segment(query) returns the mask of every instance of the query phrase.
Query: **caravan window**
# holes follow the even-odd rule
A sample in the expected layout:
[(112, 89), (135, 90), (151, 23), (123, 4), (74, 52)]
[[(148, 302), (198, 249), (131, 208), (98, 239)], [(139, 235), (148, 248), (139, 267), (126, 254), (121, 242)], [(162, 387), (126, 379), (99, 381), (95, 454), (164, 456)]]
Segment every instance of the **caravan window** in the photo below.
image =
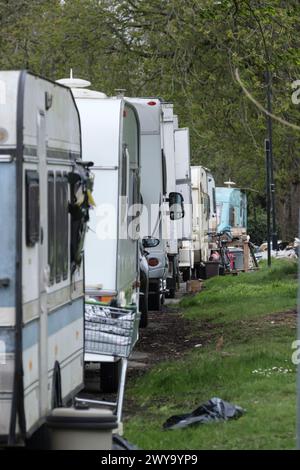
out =
[(212, 189), (213, 206), (213, 212), (215, 213), (217, 212), (216, 203), (216, 191), (214, 186)]
[(230, 206), (229, 211), (229, 224), (231, 227), (235, 227), (235, 208), (232, 206)]
[(204, 193), (203, 196), (204, 213), (206, 216), (206, 220), (208, 220), (210, 212), (210, 202), (208, 194)]
[(128, 162), (128, 153), (127, 146), (125, 145), (123, 146), (122, 163), (122, 171), (121, 190), (121, 196), (127, 196), (127, 182)]
[(65, 281), (68, 277), (69, 253), (69, 223), (68, 206), (69, 202), (68, 191), (68, 178), (67, 173), (63, 173), (62, 188), (63, 212), (62, 216), (63, 228), (63, 235), (62, 239), (63, 249), (63, 278)]
[(50, 270), (49, 278), (51, 286), (54, 283), (55, 273), (55, 191), (54, 172), (48, 172), (48, 263)]
[(56, 282), (67, 279), (68, 275), (69, 244), (68, 215), (68, 182), (67, 175), (57, 172), (56, 175), (56, 184), (55, 188), (56, 200), (56, 249)]
[(62, 218), (63, 220), (63, 215), (62, 202), (63, 204), (62, 195), (62, 175), (59, 171), (56, 174), (56, 183), (55, 187), (56, 199), (56, 283), (60, 283), (63, 269), (63, 246), (62, 242), (63, 232), (63, 225)]
[(39, 176), (37, 171), (27, 170), (26, 173), (26, 246), (33, 247), (39, 240), (40, 223), (39, 204)]

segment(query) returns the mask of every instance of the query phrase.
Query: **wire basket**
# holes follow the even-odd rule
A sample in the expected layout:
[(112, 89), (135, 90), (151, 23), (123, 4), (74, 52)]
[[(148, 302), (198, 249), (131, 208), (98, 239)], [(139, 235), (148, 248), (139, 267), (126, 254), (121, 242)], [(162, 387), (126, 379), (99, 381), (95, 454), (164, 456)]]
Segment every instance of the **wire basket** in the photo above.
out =
[(123, 308), (118, 308), (107, 306), (92, 302), (85, 302), (85, 352), (89, 353), (114, 356), (125, 357), (129, 356), (138, 338), (138, 334), (140, 314), (134, 310)]

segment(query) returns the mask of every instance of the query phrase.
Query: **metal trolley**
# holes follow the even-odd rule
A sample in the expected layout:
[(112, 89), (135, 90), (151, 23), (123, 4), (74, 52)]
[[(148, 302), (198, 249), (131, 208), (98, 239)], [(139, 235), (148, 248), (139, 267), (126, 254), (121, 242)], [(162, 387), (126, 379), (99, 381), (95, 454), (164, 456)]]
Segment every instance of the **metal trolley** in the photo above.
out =
[(117, 398), (117, 402), (112, 402), (82, 399), (76, 399), (79, 401), (116, 407), (117, 419), (119, 424), (121, 422), (127, 367), (127, 361), (138, 338), (140, 315), (135, 309), (127, 308), (118, 308), (105, 305), (95, 301), (86, 301), (85, 306), (85, 362), (115, 362), (121, 359), (121, 370)]

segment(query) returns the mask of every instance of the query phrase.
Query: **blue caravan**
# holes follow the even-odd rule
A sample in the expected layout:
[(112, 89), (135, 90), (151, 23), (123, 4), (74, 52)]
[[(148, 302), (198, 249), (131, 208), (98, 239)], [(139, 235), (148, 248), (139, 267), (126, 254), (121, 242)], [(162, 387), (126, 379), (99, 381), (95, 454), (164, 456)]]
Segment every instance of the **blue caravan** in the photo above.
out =
[(220, 232), (225, 231), (229, 232), (233, 229), (242, 229), (246, 230), (247, 226), (247, 198), (245, 193), (241, 190), (236, 188), (224, 187), (216, 187), (216, 195), (217, 217), (218, 224), (217, 227), (217, 231)]
[(90, 182), (88, 168), (81, 161), (80, 119), (70, 89), (25, 72), (7, 72), (0, 72), (0, 243), (0, 442), (5, 445), (22, 445), (30, 435), (42, 425), (51, 409), (67, 403), (83, 386), (84, 307), (83, 272), (81, 261), (84, 235), (88, 218), (88, 189)]

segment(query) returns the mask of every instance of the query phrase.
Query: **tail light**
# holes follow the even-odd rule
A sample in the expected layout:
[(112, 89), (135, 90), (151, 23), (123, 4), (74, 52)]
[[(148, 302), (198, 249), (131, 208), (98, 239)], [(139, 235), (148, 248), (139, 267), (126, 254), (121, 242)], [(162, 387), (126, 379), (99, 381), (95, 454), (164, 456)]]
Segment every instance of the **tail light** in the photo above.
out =
[(98, 296), (94, 298), (99, 302), (100, 302), (108, 304), (115, 298), (112, 296)]
[(159, 264), (159, 260), (156, 258), (149, 258), (148, 261), (148, 265), (152, 267), (154, 267), (158, 265)]

